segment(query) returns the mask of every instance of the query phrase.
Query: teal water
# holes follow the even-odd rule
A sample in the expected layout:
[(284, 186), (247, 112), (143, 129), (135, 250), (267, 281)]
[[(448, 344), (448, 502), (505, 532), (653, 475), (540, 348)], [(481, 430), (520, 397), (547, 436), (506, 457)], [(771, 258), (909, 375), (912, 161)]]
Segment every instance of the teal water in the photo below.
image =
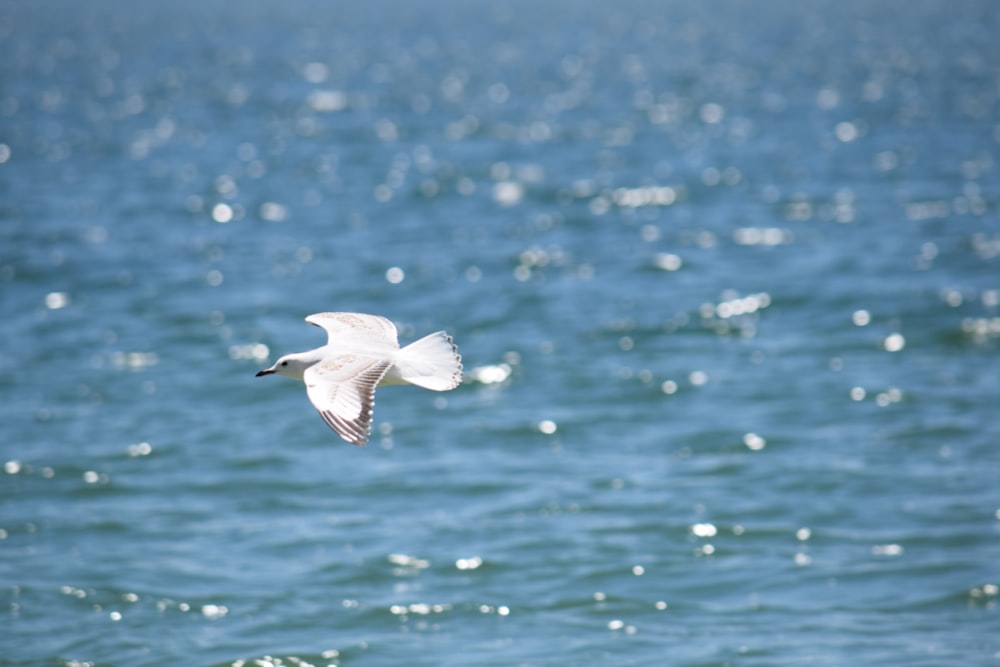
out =
[[(443, 2), (148, 2), (0, 2), (0, 551), (0, 665), (357, 665), (965, 666), (1000, 662), (1000, 87), (1000, 9), (992, 2)], [(465, 356), (466, 383), (447, 395), (395, 387), (379, 390), (372, 443), (360, 450), (339, 440), (313, 411), (300, 384), (253, 375), (281, 354), (320, 345), (324, 336), (301, 319), (324, 309), (375, 312), (395, 320), (405, 341), (444, 327)]]

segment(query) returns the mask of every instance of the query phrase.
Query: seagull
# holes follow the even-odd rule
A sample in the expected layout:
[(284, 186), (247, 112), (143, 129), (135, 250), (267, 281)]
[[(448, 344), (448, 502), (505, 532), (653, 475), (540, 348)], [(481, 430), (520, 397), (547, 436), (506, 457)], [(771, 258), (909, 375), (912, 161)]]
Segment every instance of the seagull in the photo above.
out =
[(308, 397), (327, 425), (349, 443), (364, 447), (370, 435), (375, 389), (380, 386), (410, 384), (434, 391), (448, 391), (458, 386), (462, 380), (461, 358), (451, 337), (445, 331), (437, 331), (400, 349), (395, 325), (384, 317), (362, 313), (324, 312), (305, 317), (306, 322), (324, 329), (329, 337), (326, 345), (309, 351), (284, 355), (269, 368), (259, 371), (255, 377), (278, 374), (304, 381)]

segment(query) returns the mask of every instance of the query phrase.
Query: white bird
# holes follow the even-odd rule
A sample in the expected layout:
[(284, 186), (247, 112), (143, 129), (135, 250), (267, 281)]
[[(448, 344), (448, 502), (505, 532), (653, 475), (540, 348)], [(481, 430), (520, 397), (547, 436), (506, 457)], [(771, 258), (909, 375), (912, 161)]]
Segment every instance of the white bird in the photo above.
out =
[(309, 399), (327, 424), (346, 441), (359, 446), (366, 445), (370, 433), (375, 389), (380, 385), (411, 384), (435, 391), (446, 391), (456, 388), (462, 381), (461, 358), (451, 337), (443, 331), (435, 332), (400, 349), (395, 325), (385, 317), (356, 313), (323, 312), (305, 317), (306, 322), (323, 328), (328, 334), (327, 345), (309, 351), (281, 356), (272, 367), (257, 372), (256, 377), (272, 374), (279, 374), (304, 381)]

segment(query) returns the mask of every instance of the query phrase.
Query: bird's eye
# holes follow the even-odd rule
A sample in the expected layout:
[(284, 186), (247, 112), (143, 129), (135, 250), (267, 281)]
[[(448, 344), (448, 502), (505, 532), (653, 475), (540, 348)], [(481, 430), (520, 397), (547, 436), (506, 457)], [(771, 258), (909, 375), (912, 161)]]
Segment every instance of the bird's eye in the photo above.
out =
[(288, 363), (287, 361), (283, 361), (282, 363), (281, 361), (281, 366), (283, 367), (287, 367)]

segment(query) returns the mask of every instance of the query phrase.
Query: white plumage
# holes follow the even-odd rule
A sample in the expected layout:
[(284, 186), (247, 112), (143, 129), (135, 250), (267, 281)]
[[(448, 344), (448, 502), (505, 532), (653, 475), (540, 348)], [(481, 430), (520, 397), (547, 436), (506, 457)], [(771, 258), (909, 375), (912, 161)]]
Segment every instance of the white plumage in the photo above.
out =
[(384, 317), (366, 314), (325, 312), (307, 316), (306, 322), (323, 328), (328, 334), (327, 345), (306, 352), (289, 354), (278, 359), (274, 365), (257, 373), (258, 377), (275, 373), (303, 380), (310, 400), (325, 422), (345, 440), (360, 447), (366, 444), (370, 433), (375, 387), (396, 384), (411, 384), (435, 391), (447, 391), (458, 386), (462, 379), (461, 358), (450, 336), (443, 331), (436, 332), (400, 349), (395, 325)]

